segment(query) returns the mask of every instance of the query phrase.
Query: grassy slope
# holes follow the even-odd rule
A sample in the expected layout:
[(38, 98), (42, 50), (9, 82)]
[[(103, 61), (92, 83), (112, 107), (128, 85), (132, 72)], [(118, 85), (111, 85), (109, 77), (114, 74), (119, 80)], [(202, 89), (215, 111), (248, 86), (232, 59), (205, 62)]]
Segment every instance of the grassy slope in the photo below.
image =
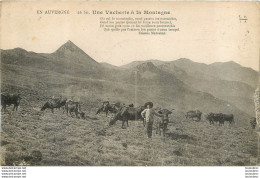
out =
[(107, 127), (109, 120), (103, 115), (95, 116), (89, 105), (83, 105), (83, 109), (88, 115), (87, 119), (79, 119), (68, 117), (58, 110), (52, 115), (50, 111), (40, 112), (33, 102), (29, 103), (24, 102), (17, 112), (10, 111), (10, 107), (7, 111), (2, 113), (2, 124), (1, 137), (2, 147), (7, 151), (4, 151), (5, 163), (9, 164), (15, 161), (19, 161), (19, 157), (27, 155), (36, 150), (41, 152), (43, 156), (42, 161), (32, 164), (41, 165), (128, 165), (134, 166), (139, 165), (187, 165), (191, 166), (198, 165), (250, 165), (250, 159), (256, 157), (256, 134), (250, 131), (249, 126), (237, 121), (235, 125), (221, 127), (217, 126), (211, 126), (204, 120), (201, 122), (196, 122), (184, 119), (184, 113), (174, 112), (170, 119), (169, 129), (165, 138), (155, 135), (151, 141), (145, 138), (143, 126), (141, 122), (137, 121), (132, 121), (127, 129), (121, 129), (121, 122), (117, 122), (113, 127)]
[[(174, 91), (169, 92), (172, 98), (163, 94), (170, 89), (166, 87), (154, 88), (142, 86), (138, 90), (138, 97), (137, 104), (143, 103), (147, 98), (146, 91), (155, 97), (157, 106), (168, 107), (172, 107), (176, 109), (170, 119), (169, 129), (166, 138), (155, 136), (150, 142), (145, 138), (144, 131), (141, 123), (137, 121), (130, 122), (130, 127), (126, 129), (121, 129), (121, 122), (117, 122), (113, 127), (107, 127), (109, 120), (103, 115), (95, 116), (95, 112), (101, 101), (106, 97), (115, 98), (120, 101), (128, 103), (135, 103), (133, 86), (125, 84), (106, 81), (77, 78), (53, 72), (46, 73), (46, 71), (37, 69), (38, 75), (30, 75), (35, 73), (33, 68), (26, 68), (9, 65), (9, 70), (2, 70), (2, 79), (1, 90), (10, 93), (14, 93), (19, 90), (23, 97), (21, 105), (18, 112), (12, 112), (10, 106), (7, 111), (2, 113), (1, 148), (3, 159), (2, 163), (9, 165), (36, 150), (41, 152), (43, 156), (40, 162), (30, 163), (33, 165), (247, 165), (254, 164), (251, 159), (256, 157), (257, 151), (256, 134), (250, 130), (247, 120), (243, 114), (236, 115), (236, 124), (232, 126), (225, 125), (224, 127), (215, 126), (211, 126), (203, 118), (202, 122), (185, 121), (183, 111), (187, 110), (186, 105), (192, 106), (196, 103), (203, 103), (200, 99), (204, 94), (198, 93), (198, 97), (192, 98), (184, 96), (177, 98), (179, 94)], [(40, 112), (40, 108), (45, 101), (53, 95), (57, 96), (61, 94), (64, 96), (80, 98), (82, 104), (82, 109), (89, 117), (85, 120), (68, 117), (60, 111), (55, 111), (55, 114), (51, 114), (50, 111)], [(219, 105), (218, 100), (214, 100), (215, 104)], [(186, 108), (177, 108), (179, 105)], [(39, 78), (43, 79), (40, 84)], [(182, 105), (181, 101), (186, 98)], [(210, 106), (204, 106), (206, 109)], [(223, 105), (223, 109), (227, 108)]]

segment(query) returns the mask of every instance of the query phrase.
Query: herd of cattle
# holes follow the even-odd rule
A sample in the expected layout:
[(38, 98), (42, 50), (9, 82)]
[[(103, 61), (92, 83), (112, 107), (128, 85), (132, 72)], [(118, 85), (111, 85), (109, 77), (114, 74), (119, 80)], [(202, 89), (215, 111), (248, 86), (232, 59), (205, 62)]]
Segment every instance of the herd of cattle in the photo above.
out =
[[(122, 120), (122, 129), (126, 123), (128, 127), (128, 120), (142, 120), (144, 125), (145, 124), (144, 120), (141, 115), (141, 113), (145, 108), (145, 106), (134, 107), (133, 103), (129, 105), (122, 104), (118, 102), (116, 103), (110, 104), (109, 101), (105, 101), (102, 105), (97, 111), (96, 114), (104, 112), (107, 117), (108, 113), (113, 113), (114, 115), (113, 119), (110, 120), (109, 125), (113, 125), (118, 120)], [(49, 100), (42, 106), (41, 111), (43, 111), (50, 108), (53, 114), (55, 108), (58, 109), (63, 108), (63, 114), (66, 110), (67, 115), (73, 116), (73, 112), (76, 117), (85, 118), (85, 113), (81, 111), (81, 107), (79, 102), (76, 102), (70, 99), (64, 99), (61, 97), (57, 98), (53, 98)], [(234, 123), (234, 114), (210, 113), (205, 115), (207, 121), (209, 121), (210, 125), (214, 125), (214, 123), (218, 123), (221, 127), (225, 122), (229, 122), (230, 124)], [(165, 136), (165, 131), (169, 122), (169, 116), (173, 112), (167, 109), (166, 109), (157, 109), (155, 111), (164, 116), (160, 119), (155, 120), (155, 124), (156, 130), (161, 134), (161, 128)], [(2, 110), (6, 110), (6, 106), (14, 105), (13, 110), (17, 110), (21, 100), (21, 95), (7, 95), (1, 94), (1, 100)], [(200, 121), (202, 116), (202, 112), (198, 110), (193, 111), (188, 111), (185, 116), (188, 119), (192, 119), (196, 118), (196, 121)], [(256, 129), (255, 128), (257, 124), (255, 118), (251, 118), (250, 122), (252, 129)]]

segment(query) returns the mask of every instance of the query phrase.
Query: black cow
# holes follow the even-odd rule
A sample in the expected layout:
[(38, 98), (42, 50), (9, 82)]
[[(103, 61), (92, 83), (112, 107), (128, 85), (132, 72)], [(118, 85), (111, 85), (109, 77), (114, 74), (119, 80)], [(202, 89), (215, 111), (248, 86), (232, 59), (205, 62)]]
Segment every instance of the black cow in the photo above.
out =
[(210, 123), (210, 126), (212, 124), (213, 126), (215, 122), (219, 122), (219, 124), (220, 126), (224, 124), (223, 115), (222, 113), (209, 113), (206, 117), (207, 121), (208, 119)]
[(52, 113), (55, 113), (53, 112), (54, 108), (60, 108), (64, 106), (65, 106), (67, 99), (55, 98), (53, 99), (52, 99), (46, 102), (41, 109), (41, 111), (44, 111), (46, 109), (51, 109)]
[(172, 112), (166, 109), (161, 109), (163, 110), (159, 110), (158, 113), (163, 115), (163, 117), (162, 118), (156, 117), (154, 121), (154, 124), (156, 128), (156, 135), (159, 131), (159, 135), (161, 135), (161, 128), (163, 132), (163, 136), (165, 136), (166, 131), (168, 123), (169, 123), (169, 114), (172, 114)]
[[(234, 123), (234, 115), (233, 114), (223, 114), (223, 122), (226, 121), (229, 122), (230, 124)], [(224, 124), (224, 123), (223, 123)]]
[(5, 110), (7, 105), (8, 106), (9, 106), (13, 104), (14, 105), (13, 110), (13, 111), (15, 110), (17, 111), (19, 105), (21, 100), (21, 98), (20, 94), (9, 95), (9, 94), (7, 95), (1, 94), (1, 101), (2, 109), (0, 110)]
[(188, 111), (185, 116), (187, 118), (185, 119), (192, 118), (193, 121), (195, 117), (196, 119), (197, 117), (197, 121), (200, 121), (201, 119), (202, 112), (201, 112), (198, 110), (194, 111)]
[(114, 125), (117, 120), (121, 120), (122, 122), (122, 127), (123, 129), (126, 121), (127, 124), (127, 128), (128, 126), (128, 120), (144, 120), (141, 115), (141, 113), (145, 108), (144, 106), (136, 107), (138, 108), (130, 107), (125, 107), (127, 106), (123, 107), (118, 111), (114, 117), (109, 123), (109, 125)]
[(214, 125), (214, 119), (211, 115), (207, 115), (206, 118), (210, 123), (210, 125)]
[(209, 120), (211, 126), (212, 123), (214, 126), (214, 122), (219, 122), (219, 126), (225, 125), (224, 124), (225, 120), (226, 121), (230, 123), (230, 124), (233, 123), (234, 123), (234, 116), (233, 114), (229, 114), (215, 113), (209, 113), (206, 117), (207, 120)]

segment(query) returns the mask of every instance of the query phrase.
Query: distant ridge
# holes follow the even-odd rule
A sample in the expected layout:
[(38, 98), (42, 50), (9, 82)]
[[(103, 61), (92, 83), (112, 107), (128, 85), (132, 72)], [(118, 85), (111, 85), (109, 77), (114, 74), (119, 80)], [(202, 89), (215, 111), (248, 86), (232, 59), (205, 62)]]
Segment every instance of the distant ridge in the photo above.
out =
[(167, 61), (162, 61), (155, 59), (150, 59), (152, 60), (140, 61), (134, 61), (130, 63), (120, 66), (120, 67), (128, 69), (131, 68), (135, 67), (143, 63), (151, 62), (156, 66), (160, 65), (166, 62)]
[[(136, 85), (140, 87), (140, 91), (143, 95), (162, 99), (161, 102), (163, 104), (165, 100), (172, 99), (174, 104), (182, 105), (187, 108), (199, 107), (197, 101), (205, 110), (211, 104), (211, 109), (218, 107), (221, 102), (224, 101), (249, 114), (254, 113), (254, 107), (252, 98), (255, 87), (259, 84), (258, 79), (258, 73), (250, 68), (244, 67), (232, 61), (224, 62), (217, 62), (210, 64), (198, 63), (186, 58), (182, 58), (171, 61), (162, 61), (155, 59), (144, 61), (134, 61), (129, 64), (119, 67), (106, 63), (98, 63), (85, 52), (69, 40), (52, 53), (41, 53), (29, 52), (21, 48), (5, 50), (1, 50), (1, 57), (2, 75), (6, 77), (13, 78), (22, 85), (27, 81), (32, 81), (33, 77), (37, 82), (39, 78), (51, 84), (57, 82), (61, 76), (64, 76), (64, 80), (59, 82), (64, 85), (69, 77), (74, 79), (66, 85), (70, 86), (77, 79), (87, 79), (94, 83), (87, 86), (94, 90), (103, 89), (106, 91), (112, 91), (117, 96), (120, 92), (123, 98), (126, 91), (133, 92)], [(215, 98), (220, 99), (218, 104), (215, 103)], [(22, 76), (30, 76), (25, 80)], [(223, 105), (223, 110), (229, 111)], [(39, 75), (36, 71), (42, 71)], [(50, 74), (54, 72), (56, 76)], [(107, 93), (102, 91), (100, 94)], [(149, 94), (145, 93), (149, 90)], [(200, 96), (197, 95), (200, 91)], [(100, 84), (101, 81), (105, 83)], [(32, 84), (29, 82), (28, 86)]]
[(154, 64), (151, 62), (145, 62), (135, 67), (135, 69), (139, 70), (140, 71), (152, 71), (153, 72), (158, 71), (158, 67), (157, 69)]
[(110, 64), (106, 62), (101, 62), (100, 64), (104, 67), (111, 69), (123, 70), (123, 69), (117, 66)]

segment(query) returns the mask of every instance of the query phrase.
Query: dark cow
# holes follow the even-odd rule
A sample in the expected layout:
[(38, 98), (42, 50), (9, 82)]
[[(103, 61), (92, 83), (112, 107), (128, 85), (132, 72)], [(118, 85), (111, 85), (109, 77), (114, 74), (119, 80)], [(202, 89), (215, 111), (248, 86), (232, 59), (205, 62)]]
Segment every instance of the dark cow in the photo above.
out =
[(206, 117), (207, 120), (209, 120), (211, 126), (212, 123), (214, 126), (214, 122), (218, 122), (219, 123), (219, 127), (220, 126), (224, 125), (225, 120), (226, 121), (230, 123), (230, 124), (233, 123), (234, 123), (234, 116), (233, 114), (229, 114), (215, 113), (209, 113)]
[(101, 106), (96, 113), (97, 114), (102, 113), (100, 112), (105, 112), (106, 114), (106, 118), (108, 114), (108, 112), (115, 113), (117, 112), (117, 104), (116, 106), (117, 102), (116, 104), (112, 104), (112, 105), (108, 103), (110, 102), (107, 101), (103, 102), (102, 108)]
[(210, 125), (214, 125), (214, 119), (211, 114), (208, 114), (206, 117), (206, 118), (210, 123)]
[(158, 113), (163, 115), (163, 117), (162, 118), (156, 117), (154, 121), (154, 124), (156, 128), (156, 133), (157, 135), (159, 131), (159, 135), (161, 135), (161, 128), (163, 132), (163, 136), (165, 136), (166, 131), (168, 123), (169, 123), (169, 114), (172, 114), (172, 112), (166, 109), (161, 109), (163, 110), (159, 110)]
[(212, 124), (213, 126), (215, 122), (219, 122), (219, 124), (220, 126), (224, 124), (223, 115), (222, 113), (209, 113), (206, 117), (207, 121), (208, 119), (210, 123), (210, 126)]
[(9, 95), (5, 95), (1, 94), (1, 101), (2, 109), (0, 110), (5, 110), (7, 105), (8, 106), (9, 106), (13, 104), (13, 106), (14, 104), (13, 111), (15, 110), (17, 111), (19, 105), (21, 100), (21, 98), (20, 94)]
[[(232, 114), (223, 114), (223, 122), (225, 122), (226, 121), (230, 123), (230, 124), (234, 123), (234, 115)], [(223, 123), (223, 124), (224, 124), (225, 123)]]
[(41, 109), (41, 111), (44, 111), (46, 109), (51, 109), (52, 113), (55, 113), (53, 112), (54, 108), (60, 108), (64, 106), (65, 106), (67, 99), (57, 98), (53, 98), (55, 99), (52, 99), (46, 102)]
[(188, 111), (185, 116), (187, 118), (185, 119), (192, 118), (193, 121), (195, 117), (196, 119), (197, 117), (197, 121), (200, 121), (201, 119), (202, 112), (201, 112), (198, 110), (194, 111)]
[(141, 113), (145, 108), (146, 107), (142, 106), (136, 108), (132, 107), (127, 107), (125, 106), (123, 107), (118, 111), (114, 117), (109, 123), (109, 125), (114, 125), (117, 120), (121, 120), (122, 122), (122, 127), (123, 129), (126, 121), (127, 124), (127, 128), (128, 126), (128, 120), (144, 120), (141, 115)]
[(256, 118), (254, 117), (250, 119), (250, 124), (252, 129), (255, 129), (257, 124)]
[(79, 114), (80, 114), (81, 118), (83, 113), (79, 110), (81, 110), (79, 102), (74, 102), (71, 100), (67, 100), (65, 105), (65, 109), (67, 114), (67, 116), (69, 112), (70, 116), (72, 116), (72, 112), (74, 112), (76, 116), (77, 119), (78, 115)]

